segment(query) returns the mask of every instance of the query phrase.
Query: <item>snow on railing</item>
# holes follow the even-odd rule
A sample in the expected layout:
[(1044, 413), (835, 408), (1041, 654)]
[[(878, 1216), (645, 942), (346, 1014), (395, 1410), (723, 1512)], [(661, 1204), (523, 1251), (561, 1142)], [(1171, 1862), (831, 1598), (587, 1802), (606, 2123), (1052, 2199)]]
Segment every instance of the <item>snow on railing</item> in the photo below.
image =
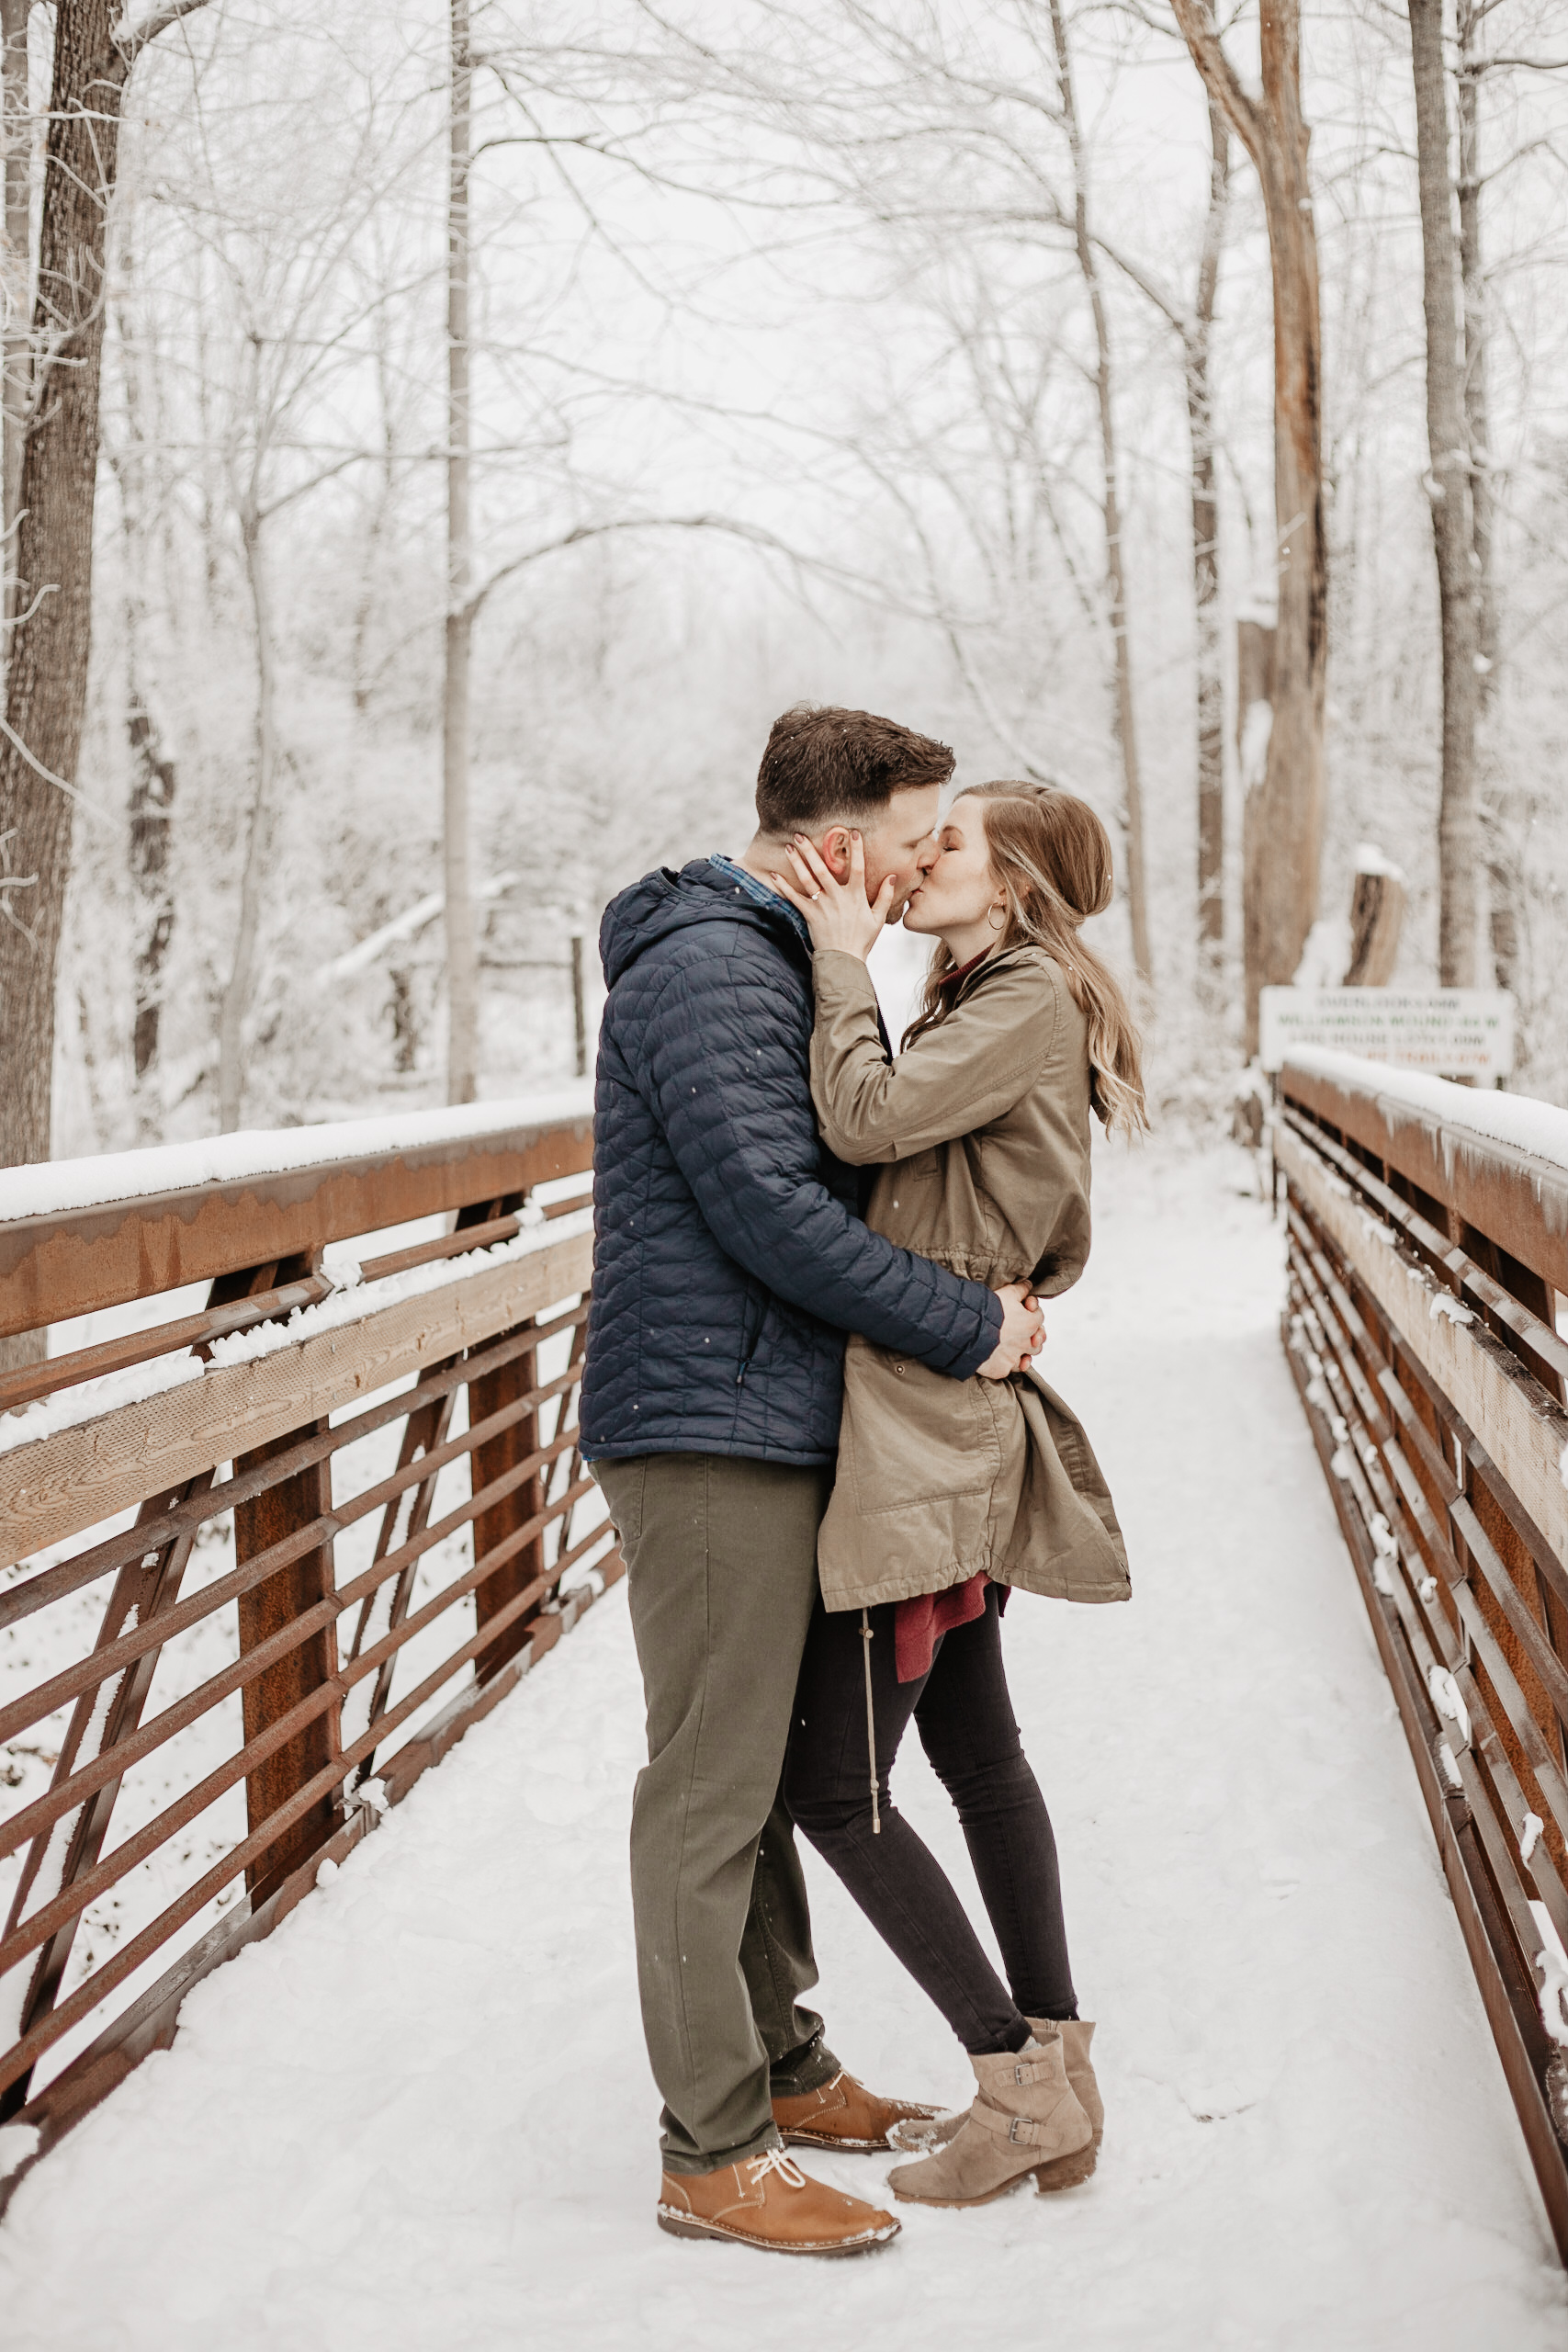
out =
[(1568, 1344), (1558, 1323), (1568, 1291), (1568, 1112), (1316, 1049), (1298, 1055), (1282, 1070), (1273, 1136), (1276, 1165), (1286, 1180), (1290, 1235), (1286, 1346), (1405, 1730), (1466, 1940), (1562, 2258), (1568, 2263), (1568, 2018), (1561, 1991), (1568, 1977)]
[(512, 1136), (523, 1128), (551, 1129), (590, 1119), (592, 1106), (592, 1082), (587, 1080), (542, 1094), (504, 1101), (267, 1130), (248, 1130), (183, 1143), (0, 1170), (0, 1225), (35, 1217), (63, 1217), (79, 1209), (170, 1193), (243, 1186), (255, 1181), (348, 1160), (409, 1159)]
[(1326, 1081), (1340, 1093), (1375, 1102), (1393, 1124), (1413, 1123), (1438, 1130), (1447, 1138), (1447, 1148), (1485, 1157), (1492, 1147), (1528, 1156), (1568, 1180), (1568, 1110), (1525, 1096), (1491, 1089), (1472, 1088), (1420, 1071), (1398, 1069), (1327, 1048), (1293, 1048), (1287, 1067), (1303, 1076)]
[(13, 1802), (0, 1833), (0, 2112), (7, 2150), (31, 2160), (173, 2030), (181, 1996), (198, 1975), (276, 1922), (621, 1573), (613, 1534), (580, 1461), (576, 1412), (592, 1259), (590, 1101), (579, 1087), (549, 1097), (228, 1138), (0, 1174), (0, 1334), (50, 1336), (50, 1353), (25, 1340), (0, 1380), (0, 1780)]

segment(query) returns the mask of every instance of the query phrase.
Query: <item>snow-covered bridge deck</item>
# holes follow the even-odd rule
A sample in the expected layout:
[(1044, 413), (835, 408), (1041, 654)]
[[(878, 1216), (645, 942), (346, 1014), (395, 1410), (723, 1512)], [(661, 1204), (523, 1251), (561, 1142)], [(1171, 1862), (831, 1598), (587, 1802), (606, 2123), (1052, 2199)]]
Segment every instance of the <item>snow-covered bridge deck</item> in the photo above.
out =
[[(855, 2264), (786, 2264), (720, 2246), (677, 2245), (654, 2229), (655, 2108), (637, 2029), (624, 1849), (640, 1736), (639, 1689), (618, 1593), (416, 1789), (324, 1891), (188, 1997), (174, 2049), (152, 2058), (21, 2184), (0, 2234), (0, 2306), (8, 2352), (321, 2345), (334, 2352), (489, 2352), (489, 2346), (965, 2346), (993, 2340), (1163, 2352), (1261, 2346), (1271, 2352), (1534, 2352), (1568, 2337), (1568, 2299), (1363, 1608), (1279, 1342), (1282, 1230), (1241, 1193), (1243, 1160), (1163, 1152), (1100, 1161), (1094, 1276), (1051, 1311), (1051, 1374), (1084, 1413), (1119, 1496), (1135, 1568), (1133, 1606), (1099, 1611), (1021, 1602), (1008, 1619), (1013, 1690), (1059, 1829), (1078, 1984), (1100, 2036), (1109, 2116), (1102, 2167), (1086, 2190), (957, 2214), (913, 2210), (890, 2252)], [(915, 2093), (962, 2094), (963, 2058), (829, 1877), (812, 1867), (825, 2006), (835, 2044), (857, 2072)], [(964, 1884), (963, 1846), (917, 1753), (900, 1762), (901, 1798)], [(878, 2160), (851, 2157), (821, 2168), (863, 2191), (881, 2182)]]

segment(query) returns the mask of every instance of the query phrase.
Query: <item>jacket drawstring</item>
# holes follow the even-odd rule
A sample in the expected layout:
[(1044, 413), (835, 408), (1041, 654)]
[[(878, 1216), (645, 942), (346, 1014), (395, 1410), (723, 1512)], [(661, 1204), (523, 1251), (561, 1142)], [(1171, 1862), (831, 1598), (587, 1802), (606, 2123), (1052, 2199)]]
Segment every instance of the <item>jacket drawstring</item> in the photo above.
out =
[(866, 1608), (863, 1606), (862, 1614), (868, 1752), (874, 1834), (880, 1835), (879, 1788), (876, 1766), (874, 1720), (870, 1646), (873, 1637)]

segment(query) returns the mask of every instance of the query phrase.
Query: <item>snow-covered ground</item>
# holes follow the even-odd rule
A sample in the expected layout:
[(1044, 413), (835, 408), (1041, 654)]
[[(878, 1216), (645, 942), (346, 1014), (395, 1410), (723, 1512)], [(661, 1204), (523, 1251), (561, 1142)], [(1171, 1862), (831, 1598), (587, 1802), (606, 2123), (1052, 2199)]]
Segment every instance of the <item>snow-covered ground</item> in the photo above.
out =
[[(1568, 2303), (1371, 1635), (1278, 1342), (1281, 1235), (1245, 1184), (1239, 1156), (1102, 1155), (1096, 1253), (1080, 1290), (1051, 1309), (1047, 1374), (1083, 1413), (1119, 1498), (1134, 1563), (1133, 1605), (1095, 1611), (1020, 1599), (1007, 1621), (1015, 1702), (1056, 1821), (1084, 2013), (1096, 2017), (1109, 2119), (1100, 2171), (1084, 2190), (959, 2213), (910, 2210), (891, 2250), (852, 2264), (792, 2263), (656, 2231), (656, 2106), (638, 2033), (624, 1852), (640, 1740), (639, 1691), (623, 1600), (609, 1599), (284, 1928), (194, 1992), (174, 2051), (153, 2059), (22, 2185), (0, 2233), (0, 2333), (9, 2352), (217, 2352), (310, 2344), (342, 2352), (491, 2352), (491, 2347), (745, 2347), (745, 2352), (1050, 2343), (1059, 2352), (1532, 2352), (1568, 2342)], [(960, 2097), (967, 2070), (944, 2029), (812, 1859), (823, 2002), (835, 2046), (857, 2073), (914, 2095)], [(954, 1826), (917, 1752), (900, 1761), (900, 1798), (973, 1895)], [(883, 2159), (823, 2160), (843, 2186), (878, 2193)]]

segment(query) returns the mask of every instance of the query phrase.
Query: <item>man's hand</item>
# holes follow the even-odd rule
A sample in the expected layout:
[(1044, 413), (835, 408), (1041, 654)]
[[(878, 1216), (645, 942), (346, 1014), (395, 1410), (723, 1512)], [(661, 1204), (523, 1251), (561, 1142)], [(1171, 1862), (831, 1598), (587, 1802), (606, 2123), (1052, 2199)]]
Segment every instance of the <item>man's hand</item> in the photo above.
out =
[(840, 883), (807, 837), (798, 833), (786, 850), (797, 878), (793, 883), (780, 872), (772, 876), (773, 887), (797, 908), (807, 922), (814, 948), (834, 948), (865, 960), (884, 928), (893, 905), (894, 876), (886, 876), (873, 903), (867, 900), (863, 842), (858, 830), (851, 834), (849, 876)]
[(1001, 1381), (1016, 1372), (1026, 1370), (1045, 1339), (1043, 1312), (1027, 1283), (1014, 1282), (995, 1293), (1003, 1305), (1003, 1322), (997, 1346), (992, 1355), (977, 1368), (979, 1376)]

